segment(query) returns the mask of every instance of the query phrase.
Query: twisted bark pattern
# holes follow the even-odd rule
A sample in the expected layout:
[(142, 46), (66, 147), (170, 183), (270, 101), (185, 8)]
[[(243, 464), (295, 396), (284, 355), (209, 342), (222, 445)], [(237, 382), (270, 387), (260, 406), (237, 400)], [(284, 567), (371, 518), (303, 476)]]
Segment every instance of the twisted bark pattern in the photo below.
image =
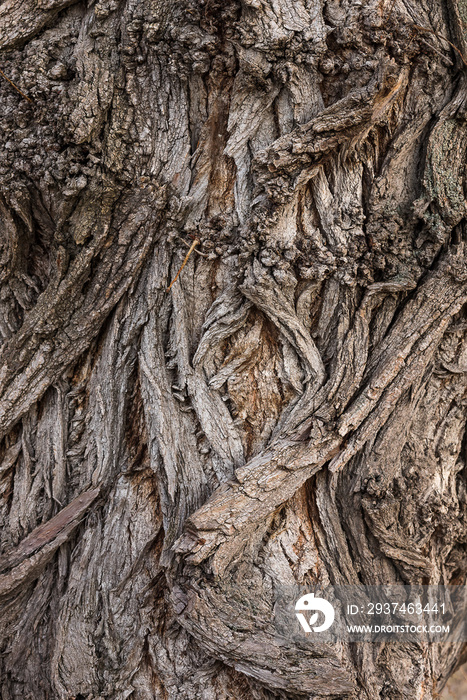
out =
[[(0, 558), (0, 694), (6, 698), (299, 698), (432, 699), (462, 657), (461, 644), (433, 649), (423, 644), (294, 646), (274, 629), (274, 593), (282, 585), (466, 582), (465, 396), (467, 371), (465, 173), (466, 139), (465, 104), (466, 6), (464, 0), (372, 0), (364, 4), (345, 0), (167, 0), (27, 3), (7, 0), (0, 7), (1, 69), (33, 102), (1, 83), (0, 236), (0, 509), (2, 554)], [(165, 291), (185, 257), (191, 235), (201, 240), (169, 295)]]

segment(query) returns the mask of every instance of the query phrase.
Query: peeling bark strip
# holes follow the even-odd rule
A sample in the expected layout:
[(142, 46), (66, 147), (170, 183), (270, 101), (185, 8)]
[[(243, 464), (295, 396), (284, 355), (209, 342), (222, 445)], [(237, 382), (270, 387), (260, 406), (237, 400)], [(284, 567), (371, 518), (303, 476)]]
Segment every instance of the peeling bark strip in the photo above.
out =
[(137, 3), (8, 0), (0, 5), (0, 67), (14, 86), (0, 80), (0, 697), (7, 699), (217, 699), (433, 700), (465, 653), (461, 643), (424, 644), (326, 645), (317, 638), (305, 648), (279, 636), (274, 625), (275, 591), (285, 585), (465, 584), (467, 571), (466, 426), (467, 367), (466, 82), (466, 1), (354, 0), (142, 0)]
[(99, 489), (94, 489), (80, 495), (48, 522), (34, 529), (14, 550), (3, 555), (0, 559), (0, 596), (11, 593), (17, 587), (33, 580), (50, 560), (58, 548), (69, 539), (70, 535), (80, 522), (89, 507), (99, 494)]

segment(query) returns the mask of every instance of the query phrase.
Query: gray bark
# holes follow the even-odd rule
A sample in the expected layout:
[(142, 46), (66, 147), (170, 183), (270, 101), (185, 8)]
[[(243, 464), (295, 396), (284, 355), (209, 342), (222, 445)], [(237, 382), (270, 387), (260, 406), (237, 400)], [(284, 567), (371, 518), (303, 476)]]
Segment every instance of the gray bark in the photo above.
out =
[[(466, 653), (461, 644), (319, 644), (305, 651), (277, 639), (273, 618), (274, 590), (284, 584), (466, 583), (467, 238), (465, 197), (467, 10), (466, 0), (161, 0), (77, 2), (73, 0), (5, 0), (0, 5), (0, 68), (18, 89), (0, 77), (1, 118), (0, 203), (0, 545), (0, 694), (3, 699), (202, 699), (345, 698), (357, 700), (434, 698)], [(192, 236), (200, 241), (170, 292), (166, 290), (186, 255)]]

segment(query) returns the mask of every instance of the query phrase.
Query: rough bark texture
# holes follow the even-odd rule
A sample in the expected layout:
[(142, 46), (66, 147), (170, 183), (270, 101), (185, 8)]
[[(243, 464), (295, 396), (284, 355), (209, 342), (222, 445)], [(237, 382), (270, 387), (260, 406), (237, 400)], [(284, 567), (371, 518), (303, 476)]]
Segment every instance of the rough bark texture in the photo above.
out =
[[(467, 225), (465, 215), (467, 0), (173, 0), (4, 0), (0, 5), (0, 69), (32, 100), (31, 104), (1, 77), (0, 246), (0, 445), (1, 596), (0, 693), (2, 699), (213, 699), (334, 698), (406, 700), (434, 698), (462, 657), (462, 645), (408, 643), (316, 645), (303, 651), (276, 637), (273, 621), (274, 590), (285, 583), (464, 583), (466, 574)], [(193, 239), (201, 240), (169, 294), (166, 290)]]

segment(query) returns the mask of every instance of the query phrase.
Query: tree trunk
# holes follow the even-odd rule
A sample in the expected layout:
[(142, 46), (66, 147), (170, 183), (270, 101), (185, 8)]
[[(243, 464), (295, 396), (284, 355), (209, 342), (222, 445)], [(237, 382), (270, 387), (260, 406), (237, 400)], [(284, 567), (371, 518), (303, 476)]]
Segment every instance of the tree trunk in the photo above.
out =
[[(0, 255), (1, 351), (0, 373), (1, 617), (0, 692), (2, 699), (197, 699), (350, 698), (362, 700), (433, 699), (462, 658), (462, 643), (318, 644), (304, 651), (278, 638), (274, 625), (274, 594), (281, 585), (410, 583), (464, 584), (466, 576), (467, 231), (464, 192), (466, 148), (467, 0), (101, 0), (97, 2), (6, 0), (0, 3), (1, 133)], [(168, 293), (167, 288), (196, 240), (190, 259)]]

